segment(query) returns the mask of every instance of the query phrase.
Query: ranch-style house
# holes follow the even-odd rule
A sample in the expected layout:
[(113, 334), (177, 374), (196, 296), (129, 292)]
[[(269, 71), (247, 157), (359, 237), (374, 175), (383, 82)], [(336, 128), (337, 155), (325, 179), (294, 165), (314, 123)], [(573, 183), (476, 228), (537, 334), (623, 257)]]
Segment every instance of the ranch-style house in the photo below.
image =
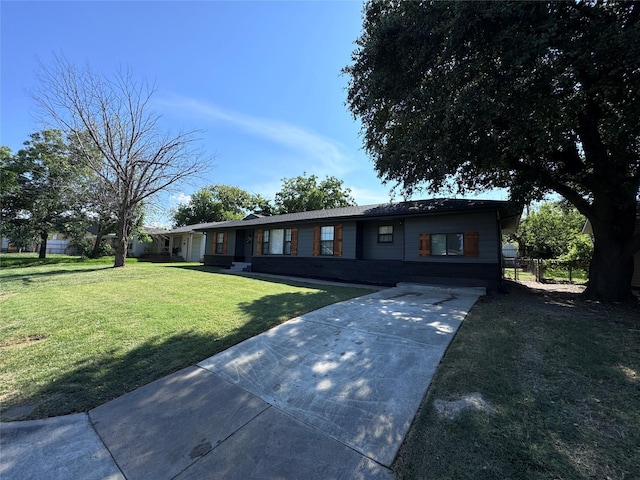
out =
[(206, 233), (204, 265), (228, 268), (238, 261), (249, 265), (254, 272), (383, 285), (390, 285), (400, 282), (413, 282), (485, 287), (490, 290), (502, 290), (502, 234), (516, 230), (522, 211), (522, 206), (508, 201), (449, 199), (423, 200), (331, 209), (270, 216), (249, 215), (242, 220), (204, 224), (195, 229)]

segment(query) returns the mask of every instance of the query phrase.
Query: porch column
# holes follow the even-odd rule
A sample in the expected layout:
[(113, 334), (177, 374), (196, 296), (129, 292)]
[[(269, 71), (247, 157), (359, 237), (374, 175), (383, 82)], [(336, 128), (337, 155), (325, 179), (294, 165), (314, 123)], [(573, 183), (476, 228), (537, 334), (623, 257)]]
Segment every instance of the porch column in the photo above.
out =
[(191, 255), (193, 243), (193, 235), (192, 231), (189, 235), (187, 246), (187, 251), (185, 259), (187, 262), (191, 261)]

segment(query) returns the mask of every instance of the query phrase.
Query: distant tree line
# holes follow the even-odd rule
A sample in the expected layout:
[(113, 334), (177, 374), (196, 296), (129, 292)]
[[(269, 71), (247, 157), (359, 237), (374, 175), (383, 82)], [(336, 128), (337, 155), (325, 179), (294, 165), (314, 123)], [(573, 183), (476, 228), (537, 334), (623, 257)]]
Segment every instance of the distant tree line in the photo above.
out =
[(304, 174), (296, 177), (282, 179), (282, 189), (276, 193), (274, 199), (270, 200), (259, 194), (252, 194), (238, 187), (216, 184), (202, 188), (193, 194), (188, 202), (178, 206), (172, 213), (173, 221), (175, 227), (187, 225), (240, 219), (250, 213), (254, 213), (267, 216), (281, 214), (336, 208), (355, 205), (350, 189), (345, 187), (342, 181), (333, 176), (328, 176), (323, 180), (319, 180), (317, 176)]

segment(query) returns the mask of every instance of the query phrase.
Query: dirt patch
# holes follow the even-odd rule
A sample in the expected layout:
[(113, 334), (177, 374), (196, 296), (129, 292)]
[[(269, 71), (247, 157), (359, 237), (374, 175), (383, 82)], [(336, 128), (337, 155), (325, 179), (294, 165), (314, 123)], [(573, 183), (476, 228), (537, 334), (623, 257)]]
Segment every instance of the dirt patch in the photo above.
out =
[(43, 334), (33, 334), (31, 335), (21, 336), (8, 339), (0, 343), (0, 350), (3, 350), (16, 347), (20, 347), (30, 345), (41, 341), (47, 338), (47, 335)]
[(608, 304), (586, 298), (582, 294), (586, 288), (584, 285), (565, 283), (542, 283), (530, 281), (506, 281), (509, 294), (508, 298), (503, 300), (504, 303), (511, 303), (520, 304), (523, 309), (535, 309), (539, 315), (553, 315), (560, 319), (565, 318), (583, 319), (588, 318), (623, 324), (635, 329), (640, 328), (640, 305), (632, 302), (620, 304)]
[(569, 283), (536, 282), (534, 281), (519, 281), (513, 283), (518, 283), (528, 287), (533, 290), (537, 290), (542, 291), (560, 293), (583, 293), (586, 288), (585, 285)]
[(449, 401), (443, 400), (434, 400), (433, 404), (436, 411), (439, 416), (450, 420), (456, 419), (464, 411), (477, 411), (489, 413), (495, 413), (495, 409), (490, 403), (483, 399), (482, 395), (477, 392), (465, 395), (458, 399)]

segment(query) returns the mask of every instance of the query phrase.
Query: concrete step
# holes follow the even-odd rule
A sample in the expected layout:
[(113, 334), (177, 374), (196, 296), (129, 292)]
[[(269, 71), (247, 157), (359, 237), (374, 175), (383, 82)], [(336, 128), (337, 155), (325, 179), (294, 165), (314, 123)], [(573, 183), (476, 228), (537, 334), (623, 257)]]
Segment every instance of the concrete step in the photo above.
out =
[(241, 262), (233, 262), (229, 270), (231, 271), (242, 272), (250, 272), (251, 270), (251, 263)]

